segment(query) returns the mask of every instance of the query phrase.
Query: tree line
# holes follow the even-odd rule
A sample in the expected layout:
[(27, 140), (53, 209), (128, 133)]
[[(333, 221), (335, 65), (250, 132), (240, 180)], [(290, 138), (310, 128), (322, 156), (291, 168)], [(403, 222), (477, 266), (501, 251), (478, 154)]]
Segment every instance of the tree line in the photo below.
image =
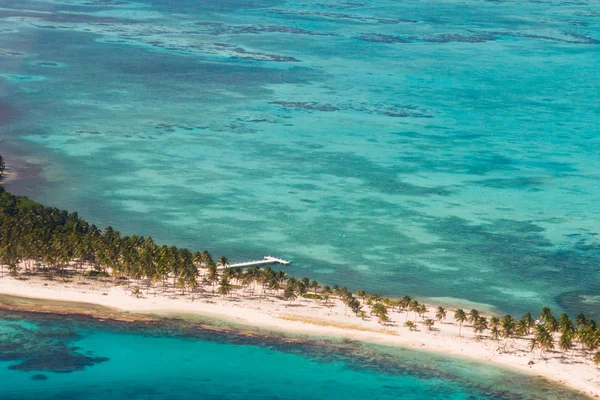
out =
[[(12, 195), (0, 185), (0, 277), (4, 276), (4, 265), (8, 266), (8, 273), (15, 275), (22, 273), (55, 273), (65, 276), (70, 273), (110, 275), (115, 279), (142, 281), (145, 288), (138, 286), (131, 292), (138, 296), (152, 287), (175, 288), (193, 296), (201, 283), (210, 286), (214, 295), (227, 296), (241, 288), (259, 296), (277, 295), (288, 301), (311, 299), (322, 302), (326, 306), (333, 306), (334, 298), (340, 300), (348, 311), (363, 319), (374, 317), (382, 324), (390, 323), (390, 311), (405, 312), (404, 325), (411, 330), (417, 329), (419, 320), (428, 330), (433, 330), (436, 323), (443, 323), (448, 316), (445, 307), (437, 307), (434, 318), (428, 318), (430, 311), (427, 305), (409, 296), (393, 299), (359, 290), (354, 293), (346, 287), (323, 286), (313, 279), (289, 277), (285, 272), (267, 268), (226, 268), (230, 262), (224, 256), (215, 262), (208, 251), (196, 252), (174, 246), (159, 245), (150, 237), (122, 235), (111, 227), (102, 229), (81, 219), (78, 214), (41, 205), (23, 196)], [(572, 319), (566, 312), (556, 317), (549, 308), (544, 307), (536, 320), (530, 312), (517, 319), (510, 315), (486, 317), (476, 310), (465, 311), (459, 308), (453, 313), (461, 336), (463, 327), (467, 322), (479, 338), (487, 331), (491, 338), (498, 341), (498, 349), (505, 351), (510, 338), (528, 338), (531, 352), (538, 349), (542, 355), (558, 348), (564, 356), (578, 346), (584, 354), (590, 354), (596, 364), (600, 365), (600, 329), (594, 321), (581, 314)], [(414, 318), (408, 319), (413, 312)]]

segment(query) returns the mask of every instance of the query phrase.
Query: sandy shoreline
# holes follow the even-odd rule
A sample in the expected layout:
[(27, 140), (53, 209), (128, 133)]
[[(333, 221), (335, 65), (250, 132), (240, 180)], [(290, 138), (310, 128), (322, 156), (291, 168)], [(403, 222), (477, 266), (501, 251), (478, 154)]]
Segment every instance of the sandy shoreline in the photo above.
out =
[[(560, 352), (550, 353), (545, 360), (540, 358), (538, 350), (533, 354), (529, 351), (527, 339), (509, 339), (505, 353), (497, 349), (504, 346), (504, 340), (496, 341), (485, 335), (480, 340), (474, 335), (470, 326), (462, 325), (462, 337), (458, 336), (459, 326), (453, 322), (453, 314), (450, 310), (445, 323), (435, 323), (434, 330), (430, 331), (418, 320), (418, 331), (411, 331), (403, 325), (406, 319), (415, 320), (414, 312), (390, 312), (391, 322), (388, 326), (381, 326), (375, 318), (361, 319), (355, 316), (339, 301), (329, 308), (314, 300), (305, 299), (291, 303), (272, 297), (260, 299), (258, 295), (243, 293), (225, 298), (210, 295), (210, 288), (204, 288), (204, 294), (192, 300), (190, 296), (178, 296), (174, 293), (150, 293), (142, 298), (133, 297), (124, 286), (116, 286), (110, 282), (94, 282), (75, 280), (64, 282), (58, 280), (48, 281), (37, 277), (25, 280), (5, 276), (0, 279), (0, 294), (29, 298), (66, 302), (87, 303), (102, 306), (99, 310), (89, 310), (80, 313), (103, 318), (112, 318), (119, 314), (118, 320), (144, 319), (143, 314), (194, 314), (231, 321), (239, 324), (288, 333), (329, 336), (387, 345), (420, 349), (483, 362), (490, 362), (529, 374), (537, 375), (568, 386), (591, 396), (600, 397), (600, 373), (588, 357), (584, 358), (577, 350), (572, 358), (568, 356), (562, 358)], [(56, 308), (45, 309), (37, 307), (31, 311), (55, 312)], [(434, 318), (434, 308), (430, 307), (429, 317)], [(122, 316), (122, 312), (134, 314)], [(72, 312), (81, 312), (74, 308)]]

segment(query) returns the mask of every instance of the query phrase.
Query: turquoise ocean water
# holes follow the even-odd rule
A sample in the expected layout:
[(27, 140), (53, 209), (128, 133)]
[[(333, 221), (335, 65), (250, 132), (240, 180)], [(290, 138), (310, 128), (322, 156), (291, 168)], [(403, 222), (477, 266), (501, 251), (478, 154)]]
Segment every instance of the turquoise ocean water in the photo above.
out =
[(228, 329), (226, 334), (217, 334), (198, 326), (201, 322), (156, 325), (99, 323), (79, 318), (19, 314), (0, 312), (0, 399), (5, 400), (31, 400), (106, 399), (117, 400), (212, 399), (329, 399), (436, 399), (440, 400), (527, 399), (584, 399), (579, 395), (537, 380), (494, 368), (405, 350), (313, 339), (306, 342), (291, 343), (274, 336), (269, 339), (251, 339)]
[(600, 5), (597, 1), (369, 0), (123, 0), (0, 0), (0, 150), (24, 178), (6, 186), (45, 203), (71, 209), (101, 226), (111, 224), (124, 233), (150, 235), (161, 242), (210, 250), (239, 261), (272, 254), (293, 260), (290, 273), (391, 295), (405, 294), (519, 313), (546, 305), (574, 313), (583, 311), (597, 316), (600, 302), (599, 190), (600, 153)]

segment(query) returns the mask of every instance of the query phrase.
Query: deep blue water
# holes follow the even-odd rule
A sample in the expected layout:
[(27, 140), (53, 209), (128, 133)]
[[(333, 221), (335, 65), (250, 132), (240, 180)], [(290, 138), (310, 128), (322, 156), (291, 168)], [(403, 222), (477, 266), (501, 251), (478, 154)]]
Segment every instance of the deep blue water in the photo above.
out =
[(276, 336), (249, 338), (222, 324), (216, 327), (228, 333), (214, 333), (215, 326), (206, 322), (147, 324), (100, 323), (80, 318), (1, 312), (0, 317), (0, 394), (1, 400), (136, 399), (152, 400), (173, 399), (328, 399), (416, 399), (472, 400), (495, 399), (564, 399), (575, 400), (583, 397), (537, 380), (487, 366), (412, 351), (317, 339), (291, 343)]
[(555, 309), (598, 315), (600, 300), (599, 194), (600, 58), (600, 4), (596, 1), (518, 1), (264, 0), (197, 1), (0, 0), (0, 150), (24, 178), (7, 186), (42, 202), (74, 210), (99, 225), (111, 224), (127, 234), (151, 235), (162, 242), (210, 250), (239, 261), (271, 254), (294, 260), (289, 273), (392, 295), (409, 294), (445, 302), (520, 313), (547, 305)]

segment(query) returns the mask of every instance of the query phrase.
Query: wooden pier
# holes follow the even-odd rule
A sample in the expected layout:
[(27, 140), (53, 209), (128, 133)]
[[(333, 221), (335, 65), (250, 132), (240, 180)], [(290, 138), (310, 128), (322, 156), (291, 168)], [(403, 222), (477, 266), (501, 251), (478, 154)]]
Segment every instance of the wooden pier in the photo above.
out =
[(223, 269), (241, 267), (239, 268), (259, 266), (272, 264), (276, 264), (289, 265), (290, 261), (270, 256), (265, 256), (263, 260), (253, 261), (233, 264), (229, 264), (224, 266), (219, 266), (218, 269)]

